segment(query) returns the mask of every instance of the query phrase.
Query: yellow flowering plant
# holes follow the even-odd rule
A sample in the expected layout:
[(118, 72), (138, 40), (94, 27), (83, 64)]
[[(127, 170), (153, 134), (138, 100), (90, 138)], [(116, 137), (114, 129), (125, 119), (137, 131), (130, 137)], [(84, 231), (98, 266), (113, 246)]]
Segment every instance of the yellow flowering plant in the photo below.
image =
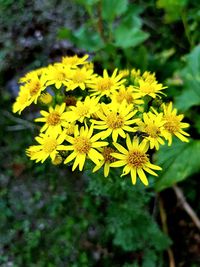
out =
[(102, 75), (95, 73), (93, 64), (88, 61), (88, 55), (81, 57), (76, 55), (63, 57), (61, 61), (30, 72), (20, 79), (20, 90), (13, 107), (13, 112), (20, 114), (28, 106), (36, 104), (41, 111), (35, 120), (41, 126), (39, 135), (35, 139), (37, 143), (29, 147), (26, 151), (27, 157), (41, 163), (50, 158), (53, 165), (66, 164), (72, 165), (72, 172), (78, 167), (81, 172), (84, 168), (85, 164), (89, 161), (93, 164), (92, 171), (95, 172), (103, 168), (104, 177), (108, 176), (111, 168), (122, 168), (122, 176), (130, 174), (134, 185), (139, 177), (144, 185), (148, 185), (147, 173), (158, 177), (156, 171), (160, 171), (161, 167), (152, 163), (152, 154), (167, 142), (170, 147), (174, 136), (184, 142), (188, 142), (188, 133), (183, 130), (190, 124), (182, 122), (184, 116), (178, 114), (172, 103), (164, 103), (162, 100), (166, 87), (157, 81), (154, 73), (140, 71), (135, 69), (121, 70), (116, 69), (111, 73), (104, 69)]

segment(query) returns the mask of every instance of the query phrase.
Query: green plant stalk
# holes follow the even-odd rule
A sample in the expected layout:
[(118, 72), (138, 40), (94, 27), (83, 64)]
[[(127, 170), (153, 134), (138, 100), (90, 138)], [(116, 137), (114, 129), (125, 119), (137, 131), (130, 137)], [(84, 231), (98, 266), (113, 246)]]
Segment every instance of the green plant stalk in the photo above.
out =
[(192, 39), (190, 35), (190, 33), (187, 21), (186, 10), (183, 10), (181, 13), (181, 17), (185, 32), (185, 34), (190, 45), (190, 49), (191, 51), (194, 45)]

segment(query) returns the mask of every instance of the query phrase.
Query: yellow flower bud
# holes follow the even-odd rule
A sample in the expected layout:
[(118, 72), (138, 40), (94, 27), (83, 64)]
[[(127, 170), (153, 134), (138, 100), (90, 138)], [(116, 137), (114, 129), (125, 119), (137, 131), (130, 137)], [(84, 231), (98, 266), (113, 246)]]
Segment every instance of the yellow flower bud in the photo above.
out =
[(43, 104), (50, 104), (51, 103), (53, 98), (52, 98), (51, 94), (47, 93), (42, 93), (39, 99)]

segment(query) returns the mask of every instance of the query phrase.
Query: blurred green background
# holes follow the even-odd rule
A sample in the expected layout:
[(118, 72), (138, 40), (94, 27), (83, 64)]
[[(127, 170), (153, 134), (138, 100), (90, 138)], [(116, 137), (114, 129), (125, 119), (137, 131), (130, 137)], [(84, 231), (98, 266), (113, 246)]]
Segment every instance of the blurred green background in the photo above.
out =
[[(200, 267), (200, 235), (198, 229), (177, 200), (173, 187), (177, 182), (186, 199), (196, 213), (200, 215), (200, 189), (199, 185), (200, 157), (200, 30), (200, 4), (198, 0), (159, 0), (155, 1), (101, 0), (70, 0), (28, 1), (0, 0), (0, 88), (1, 92), (0, 105), (1, 146), (0, 161), (0, 267), (84, 267), (88, 266), (139, 267), (166, 267), (170, 266), (189, 267)], [(151, 185), (147, 188), (139, 183), (133, 187), (129, 179), (120, 178), (116, 172), (104, 179), (102, 173), (94, 175), (88, 170), (81, 174), (77, 172), (73, 173), (65, 166), (58, 168), (48, 163), (41, 165), (29, 161), (24, 151), (32, 142), (37, 130), (32, 122), (33, 116), (32, 111), (25, 112), (21, 117), (12, 114), (12, 106), (18, 91), (18, 79), (28, 71), (43, 66), (60, 59), (64, 55), (82, 55), (89, 52), (98, 72), (105, 68), (112, 70), (116, 67), (121, 68), (137, 68), (155, 72), (158, 81), (168, 86), (166, 100), (173, 100), (175, 105), (185, 116), (185, 121), (191, 124), (189, 131), (191, 138), (189, 143), (182, 143), (175, 140), (172, 147), (162, 147), (155, 156), (155, 162), (164, 168), (158, 179), (149, 177)]]

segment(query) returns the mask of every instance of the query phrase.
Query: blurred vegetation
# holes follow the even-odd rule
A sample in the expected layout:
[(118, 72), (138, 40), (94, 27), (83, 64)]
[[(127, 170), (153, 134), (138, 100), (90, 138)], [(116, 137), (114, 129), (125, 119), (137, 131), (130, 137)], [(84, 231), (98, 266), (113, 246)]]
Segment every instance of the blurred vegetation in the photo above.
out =
[[(176, 203), (176, 199), (171, 187), (179, 181), (186, 198), (196, 212), (200, 214), (200, 197), (198, 183), (200, 143), (200, 48), (199, 44), (200, 10), (199, 1), (185, 0), (130, 1), (126, 0), (86, 0), (67, 1), (61, 0), (39, 1), (26, 1), (0, 0), (0, 80), (1, 92), (0, 105), (1, 109), (0, 132), (1, 141), (0, 208), (0, 266), (60, 267), (109, 266), (140, 267), (169, 266), (167, 251), (171, 245), (177, 266), (196, 267), (200, 265), (200, 236), (190, 219)], [(188, 144), (177, 142), (171, 147), (163, 147), (155, 156), (155, 161), (162, 165), (163, 171), (157, 181), (150, 177), (151, 187), (145, 188), (139, 184), (134, 188), (128, 179), (120, 178), (117, 173), (112, 173), (107, 180), (86, 170), (81, 176), (77, 173), (73, 174), (64, 166), (59, 169), (48, 164), (36, 165), (27, 159), (24, 152), (25, 148), (32, 144), (32, 138), (35, 127), (29, 120), (36, 111), (31, 109), (20, 119), (11, 113), (11, 106), (18, 89), (17, 80), (20, 75), (31, 69), (45, 65), (65, 54), (88, 53), (94, 58), (98, 72), (106, 67), (111, 70), (115, 67), (125, 68), (134, 67), (155, 72), (159, 81), (168, 85), (168, 99), (173, 100), (177, 108), (186, 115), (185, 121), (191, 124), (190, 130), (191, 140)], [(169, 229), (169, 236), (163, 233), (159, 205), (160, 198), (164, 201)]]

